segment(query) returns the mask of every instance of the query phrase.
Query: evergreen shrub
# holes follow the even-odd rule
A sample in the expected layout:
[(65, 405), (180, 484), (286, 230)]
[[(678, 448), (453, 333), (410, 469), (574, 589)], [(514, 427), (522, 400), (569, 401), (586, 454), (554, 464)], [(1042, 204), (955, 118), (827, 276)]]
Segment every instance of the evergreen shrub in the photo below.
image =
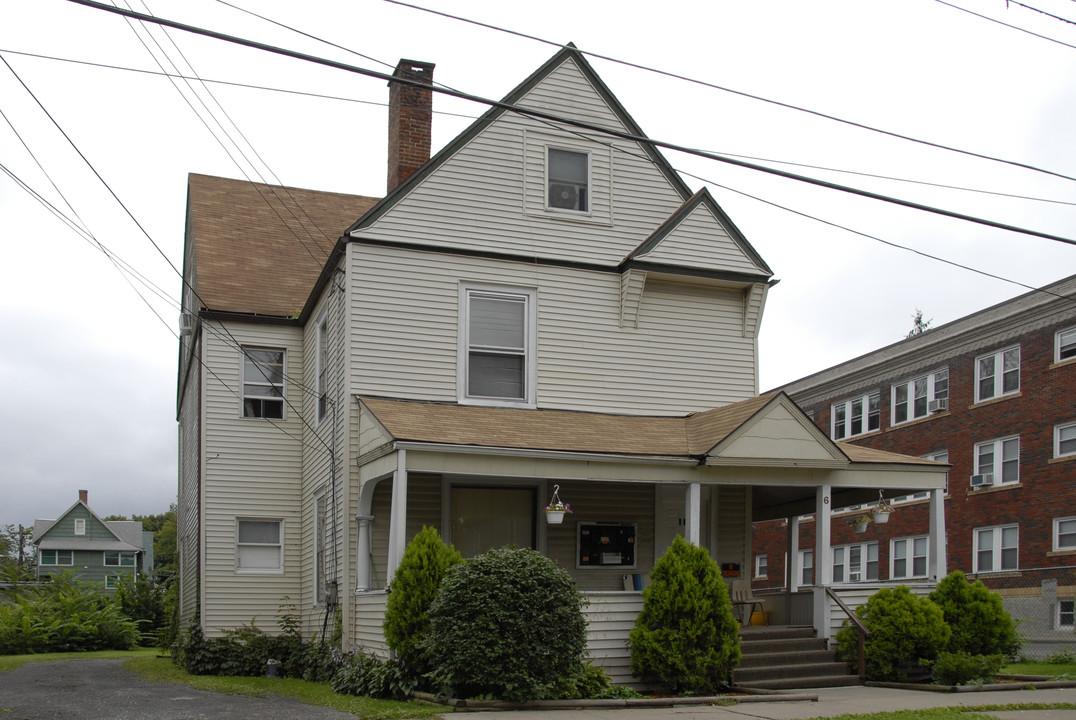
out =
[[(865, 642), (866, 675), (868, 680), (887, 681), (905, 681), (920, 665), (921, 659), (932, 663), (948, 645), (951, 631), (938, 607), (927, 598), (915, 595), (905, 585), (892, 588), (882, 588), (865, 603), (856, 609), (856, 615), (872, 633)], [(855, 664), (858, 657), (858, 629), (847, 620), (837, 635), (838, 653), (842, 660)]]
[(1007, 661), (1002, 654), (984, 655), (978, 654), (941, 652), (932, 667), (932, 679), (936, 684), (950, 686), (963, 685), (975, 682), (982, 683), (992, 680)]
[(475, 557), (451, 568), (429, 610), (430, 629), (427, 642), (434, 683), (458, 697), (489, 697), (517, 701), (559, 697), (571, 693), (583, 670), (586, 624), (582, 614), (582, 599), (571, 576), (549, 559), (530, 549), (500, 548)]
[(941, 609), (944, 618), (953, 632), (946, 649), (951, 653), (963, 653), (969, 655), (1001, 655), (1011, 660), (1018, 656), (1022, 643), (1011, 615), (1004, 609), (1001, 596), (985, 587), (981, 581), (969, 582), (962, 571), (956, 570), (945, 577), (928, 597)]
[(643, 591), (644, 606), (629, 637), (633, 673), (645, 681), (659, 683), (668, 691), (686, 694), (709, 694), (730, 683), (732, 671), (741, 660), (738, 626), (733, 615), (729, 594), (718, 567), (706, 550), (690, 543), (678, 536), (652, 569), (650, 585)]

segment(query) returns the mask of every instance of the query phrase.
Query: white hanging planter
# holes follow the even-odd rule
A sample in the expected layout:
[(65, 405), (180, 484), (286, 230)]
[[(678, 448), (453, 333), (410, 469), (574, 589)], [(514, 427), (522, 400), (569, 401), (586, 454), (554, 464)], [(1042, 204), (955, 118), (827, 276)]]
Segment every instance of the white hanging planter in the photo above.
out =
[(557, 525), (562, 524), (565, 515), (565, 511), (551, 510), (547, 510), (545, 514), (546, 518), (547, 524), (552, 525)]
[(559, 498), (559, 485), (555, 485), (553, 494), (549, 503), (545, 509), (545, 513), (547, 524), (552, 525), (557, 525), (562, 524), (565, 515), (572, 512), (570, 505)]
[(863, 521), (859, 522), (855, 522), (853, 525), (854, 532), (859, 533), (865, 533), (868, 525), (868, 521)]
[(884, 524), (888, 522), (891, 512), (892, 511), (886, 510), (876, 510), (873, 514), (874, 522), (880, 524)]

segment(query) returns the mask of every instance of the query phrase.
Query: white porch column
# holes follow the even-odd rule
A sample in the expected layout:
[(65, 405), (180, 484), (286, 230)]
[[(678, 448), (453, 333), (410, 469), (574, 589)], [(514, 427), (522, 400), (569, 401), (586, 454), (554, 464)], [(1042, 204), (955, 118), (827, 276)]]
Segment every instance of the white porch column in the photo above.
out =
[(360, 514), (355, 516), (358, 526), (358, 533), (356, 549), (356, 592), (364, 592), (371, 589), (371, 522), (374, 516)]
[(941, 488), (931, 491), (929, 511), (928, 575), (932, 580), (937, 581), (947, 576), (946, 539), (944, 492)]
[(799, 515), (789, 519), (789, 530), (790, 534), (789, 553), (790, 556), (787, 564), (789, 568), (789, 589), (792, 594), (799, 590), (799, 585), (802, 574), (802, 569), (800, 565), (799, 550), (799, 530), (800, 526)]
[(408, 479), (406, 465), (406, 450), (401, 449), (397, 450), (397, 468), (393, 475), (393, 482), (391, 503), (389, 541), (386, 574), (386, 586), (392, 579), (396, 570), (400, 564), (406, 543), (407, 493)]
[(685, 502), (685, 540), (695, 545), (700, 545), (701, 505), (701, 483), (690, 483), (687, 487)]
[(825, 591), (832, 583), (831, 519), (832, 511), (832, 503), (831, 499), (832, 489), (830, 485), (822, 485), (817, 488), (815, 517), (816, 525), (816, 541), (814, 553), (814, 565), (815, 581), (813, 594), (814, 626), (818, 637), (828, 639), (831, 625), (830, 601)]

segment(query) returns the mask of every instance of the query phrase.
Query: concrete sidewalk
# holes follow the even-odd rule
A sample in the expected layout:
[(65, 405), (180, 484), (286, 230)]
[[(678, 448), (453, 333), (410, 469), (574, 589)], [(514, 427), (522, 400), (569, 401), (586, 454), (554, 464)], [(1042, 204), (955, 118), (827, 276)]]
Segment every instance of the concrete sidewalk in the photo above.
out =
[[(833, 717), (844, 714), (863, 714), (883, 711), (912, 710), (940, 707), (969, 707), (995, 705), (1076, 703), (1076, 688), (1055, 688), (1040, 690), (1015, 690), (984, 692), (950, 693), (871, 687), (843, 687), (809, 690), (818, 696), (818, 701), (782, 702), (753, 702), (721, 707), (699, 706), (683, 706), (672, 708), (616, 708), (518, 711), (481, 711), (482, 720), (634, 720), (673, 719), (677, 720), (750, 718), (760, 720), (786, 720)], [(1076, 709), (992, 712), (993, 716), (1007, 720), (1076, 720)], [(459, 718), (459, 715), (447, 714), (446, 719)]]

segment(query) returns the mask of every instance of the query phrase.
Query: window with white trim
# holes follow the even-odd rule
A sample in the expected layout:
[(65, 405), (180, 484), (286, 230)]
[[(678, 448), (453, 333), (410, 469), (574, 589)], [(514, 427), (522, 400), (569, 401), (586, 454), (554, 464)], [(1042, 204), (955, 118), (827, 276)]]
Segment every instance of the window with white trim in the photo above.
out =
[(458, 379), (461, 402), (515, 406), (535, 404), (536, 370), (535, 366), (536, 310), (536, 291), (525, 289), (504, 289), (485, 286), (461, 286), (460, 350)]
[(316, 339), (317, 343), (316, 369), (317, 375), (317, 402), (316, 419), (319, 423), (326, 415), (328, 407), (328, 367), (329, 363), (328, 352), (328, 321), (327, 316), (323, 315), (317, 327)]
[(558, 148), (547, 147), (547, 205), (548, 209), (589, 212), (590, 163), (589, 153)]
[(283, 521), (271, 519), (237, 519), (236, 566), (236, 573), (278, 573), (283, 571), (283, 534), (282, 529)]
[(282, 419), (284, 414), (285, 387), (284, 383), (285, 369), (284, 363), (285, 351), (281, 349), (271, 349), (242, 347), (243, 362), (242, 371), (243, 375), (242, 392), (243, 409), (242, 416), (248, 418)]
[[(893, 500), (894, 503), (902, 503), (925, 499), (929, 499), (931, 494), (930, 491), (922, 491), (907, 495), (898, 497)], [(931, 460), (942, 463), (949, 463), (949, 454), (947, 450), (943, 450), (921, 456), (925, 459)], [(949, 478), (947, 473), (944, 493), (947, 497), (949, 491), (948, 482)]]
[(945, 368), (892, 386), (892, 424), (896, 425), (929, 416), (933, 412), (940, 412), (942, 400), (947, 407), (949, 391), (949, 370)]
[(323, 492), (315, 496), (314, 503), (314, 571), (313, 575), (315, 596), (315, 603), (322, 603), (325, 597), (326, 564), (325, 566), (326, 532), (327, 527), (326, 518), (326, 494)]
[(1053, 521), (1053, 551), (1076, 551), (1076, 517), (1068, 517), (1064, 518), (1055, 518)]
[(974, 475), (992, 475), (993, 486), (1017, 483), (1020, 479), (1020, 448), (1019, 437), (1013, 437), (994, 440), (976, 444), (975, 449)]
[(1020, 388), (1020, 346), (1015, 346), (976, 359), (976, 402), (982, 401), (1018, 392)]
[(79, 536), (85, 535), (86, 531), (86, 520), (82, 518), (75, 518), (74, 521), (74, 535)]
[(813, 550), (803, 550), (799, 552), (800, 558), (800, 584), (803, 586), (812, 586), (814, 583)]
[(39, 552), (39, 565), (46, 566), (69, 566), (73, 565), (73, 551), (69, 550), (49, 550), (41, 549)]
[(1019, 525), (1010, 525), (975, 529), (974, 534), (974, 545), (973, 572), (978, 573), (1018, 570)]
[(878, 542), (854, 544), (833, 547), (833, 583), (854, 583), (878, 580)]
[(136, 554), (124, 552), (104, 552), (104, 565), (107, 567), (127, 567), (134, 568), (136, 565)]
[(1076, 455), (1076, 423), (1069, 423), (1062, 425), (1056, 426), (1054, 436), (1054, 457), (1058, 458)]
[(766, 578), (768, 569), (768, 558), (766, 554), (755, 555), (755, 578)]
[(860, 435), (877, 430), (880, 426), (880, 392), (875, 392), (870, 394), (850, 399), (834, 404), (831, 409), (831, 438), (837, 440)]
[(905, 579), (927, 577), (927, 563), (928, 541), (927, 536), (894, 539), (891, 541), (890, 562), (890, 579)]
[(1072, 599), (1067, 599), (1063, 600), (1059, 600), (1057, 604), (1057, 610), (1056, 625), (1057, 629), (1073, 629), (1076, 625), (1076, 602)]
[(1076, 358), (1076, 327), (1072, 327), (1058, 332), (1055, 337), (1055, 362), (1059, 362), (1070, 359)]
[(105, 589), (116, 589), (121, 583), (123, 575), (110, 574), (105, 576)]

